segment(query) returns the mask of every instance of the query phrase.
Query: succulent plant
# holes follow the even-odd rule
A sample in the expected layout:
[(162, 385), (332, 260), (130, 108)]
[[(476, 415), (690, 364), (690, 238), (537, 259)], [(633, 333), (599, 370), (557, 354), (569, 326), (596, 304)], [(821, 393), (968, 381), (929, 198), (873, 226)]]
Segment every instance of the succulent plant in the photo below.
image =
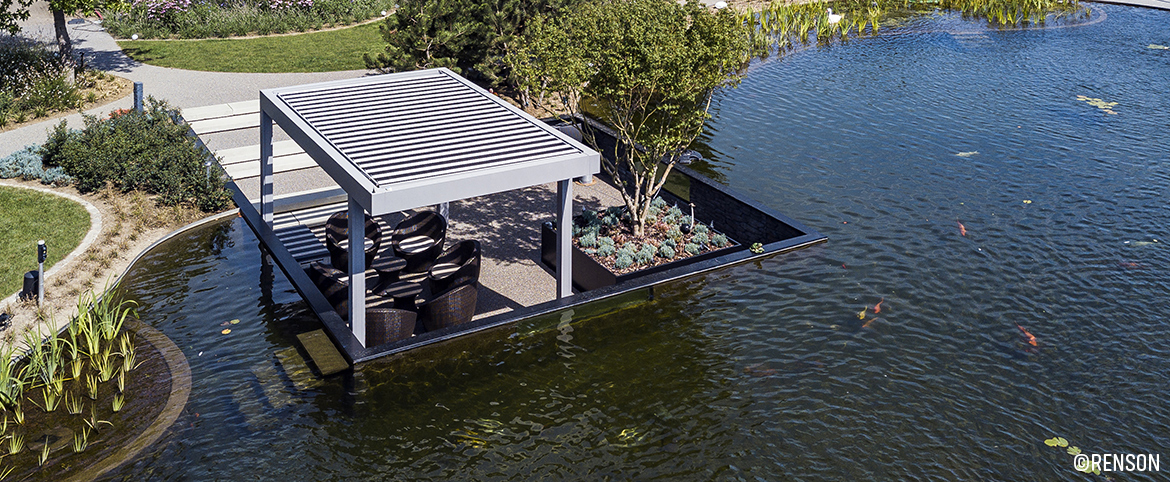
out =
[(581, 247), (586, 248), (594, 248), (598, 246), (597, 236), (595, 232), (587, 232), (578, 238), (578, 243)]
[(633, 259), (630, 255), (622, 254), (615, 259), (614, 263), (614, 267), (619, 270), (628, 268), (633, 265)]
[(659, 196), (656, 196), (651, 203), (651, 206), (657, 208), (662, 209), (667, 206), (667, 202)]
[(730, 243), (727, 237), (722, 234), (716, 233), (710, 237), (710, 241), (712, 245), (720, 248), (728, 246)]
[(665, 243), (659, 247), (658, 251), (658, 255), (663, 258), (667, 259), (671, 259), (675, 257), (676, 253), (675, 249)]
[(709, 233), (709, 227), (705, 225), (700, 223), (701, 224), (695, 224), (692, 228), (693, 232), (697, 234), (700, 233), (706, 234)]
[(668, 246), (671, 248), (677, 248), (678, 244), (678, 243), (675, 238), (669, 238), (662, 242), (663, 247), (664, 246)]
[(607, 257), (615, 254), (616, 250), (612, 244), (601, 244), (596, 250), (597, 255), (601, 257)]
[(671, 238), (680, 238), (684, 235), (678, 225), (674, 225), (667, 231), (666, 235)]
[(687, 243), (684, 247), (684, 251), (692, 255), (696, 255), (700, 253), (701, 249), (699, 245), (692, 243)]
[(641, 265), (647, 265), (653, 263), (656, 252), (657, 250), (650, 244), (648, 243), (642, 246), (644, 247), (635, 253), (634, 260), (637, 263)]
[(683, 214), (682, 210), (676, 206), (673, 206), (667, 211), (668, 215), (677, 216), (681, 217)]
[(617, 226), (619, 223), (618, 216), (611, 214), (607, 214), (601, 221), (603, 225), (608, 226)]
[(631, 258), (631, 262), (635, 251), (636, 250), (623, 246), (622, 248), (615, 251), (615, 255), (620, 258), (620, 257), (625, 256)]
[(599, 246), (605, 246), (607, 245), (612, 247), (615, 245), (614, 240), (610, 237), (605, 236), (601, 236), (597, 238)]
[(691, 242), (696, 244), (703, 245), (708, 244), (710, 241), (709, 236), (705, 233), (694, 234), (691, 238)]

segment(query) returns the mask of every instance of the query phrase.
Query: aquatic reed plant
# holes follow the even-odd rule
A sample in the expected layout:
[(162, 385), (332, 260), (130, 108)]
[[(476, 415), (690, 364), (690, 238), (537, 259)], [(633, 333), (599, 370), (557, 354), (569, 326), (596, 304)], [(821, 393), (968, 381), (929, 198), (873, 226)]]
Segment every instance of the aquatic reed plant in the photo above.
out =
[(88, 446), (88, 441), (89, 429), (84, 426), (80, 432), (75, 432), (73, 439), (73, 453), (79, 453), (85, 450)]
[(10, 346), (0, 347), (0, 407), (7, 409), (19, 404), (19, 400), (23, 393), (24, 387), (24, 379), (16, 369), (16, 362), (12, 359), (15, 352), (15, 347)]
[(116, 371), (119, 366), (114, 359), (114, 355), (107, 345), (98, 356), (91, 361), (98, 373), (99, 381), (103, 383), (107, 382), (112, 379)]
[(38, 457), (38, 462), (39, 466), (43, 466), (48, 459), (50, 452), (50, 438), (46, 435), (42, 449)]
[(24, 450), (24, 439), (23, 434), (14, 433), (9, 436), (8, 453), (10, 455), (16, 455)]
[(87, 374), (86, 378), (86, 382), (87, 394), (91, 400), (96, 400), (98, 396), (98, 391), (99, 387), (98, 378), (93, 374)]
[(71, 415), (80, 415), (84, 406), (81, 395), (73, 395), (67, 391), (65, 394), (65, 404), (67, 412)]
[(18, 401), (10, 410), (13, 414), (14, 420), (17, 424), (22, 425), (24, 424), (25, 417), (22, 408), (22, 404)]
[(126, 401), (124, 395), (119, 393), (114, 396), (112, 403), (112, 411), (117, 414), (124, 406)]
[(96, 432), (100, 431), (99, 427), (103, 424), (108, 425), (112, 427), (113, 425), (111, 422), (103, 420), (98, 419), (96, 415), (96, 404), (91, 406), (91, 413), (90, 417), (84, 420), (85, 424), (90, 428)]
[(125, 388), (125, 371), (120, 371), (116, 378), (116, 382), (117, 388), (119, 393), (123, 393)]
[(7, 480), (7, 477), (15, 470), (15, 466), (11, 466), (4, 469), (0, 470), (0, 480)]

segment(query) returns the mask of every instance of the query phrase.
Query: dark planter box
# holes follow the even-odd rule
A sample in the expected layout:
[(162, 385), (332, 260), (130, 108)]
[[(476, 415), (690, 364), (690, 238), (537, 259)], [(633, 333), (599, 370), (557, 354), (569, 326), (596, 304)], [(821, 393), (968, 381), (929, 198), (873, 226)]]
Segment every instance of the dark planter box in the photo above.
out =
[[(683, 266), (689, 265), (746, 248), (732, 240), (732, 245), (693, 256), (620, 275), (614, 273), (574, 245), (572, 249), (572, 283), (579, 291), (587, 291), (609, 286), (629, 280)], [(541, 261), (547, 268), (556, 271), (556, 230), (552, 222), (544, 222), (541, 231)]]

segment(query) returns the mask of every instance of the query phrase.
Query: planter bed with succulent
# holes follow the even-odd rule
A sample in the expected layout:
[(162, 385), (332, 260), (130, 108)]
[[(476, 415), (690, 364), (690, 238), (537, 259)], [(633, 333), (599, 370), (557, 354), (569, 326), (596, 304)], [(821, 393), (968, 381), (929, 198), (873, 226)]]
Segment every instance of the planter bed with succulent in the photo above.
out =
[[(653, 200), (646, 219), (646, 228), (642, 236), (634, 236), (625, 207), (618, 206), (596, 211), (587, 209), (574, 218), (573, 237), (573, 282), (579, 289), (588, 290), (610, 285), (641, 275), (648, 274), (681, 265), (705, 260), (739, 246), (737, 242), (708, 225), (695, 221), (694, 216), (658, 197)], [(544, 227), (542, 239), (542, 259), (547, 266), (555, 269), (555, 230), (550, 223)]]

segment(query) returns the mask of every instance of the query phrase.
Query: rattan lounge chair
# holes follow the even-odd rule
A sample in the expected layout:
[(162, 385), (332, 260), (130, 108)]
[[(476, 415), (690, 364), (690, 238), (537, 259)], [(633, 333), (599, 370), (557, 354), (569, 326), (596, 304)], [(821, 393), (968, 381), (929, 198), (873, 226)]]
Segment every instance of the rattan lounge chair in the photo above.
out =
[[(341, 211), (329, 216), (325, 230), (326, 246), (330, 254), (330, 259), (334, 268), (342, 270), (348, 273), (348, 245), (349, 241), (348, 220), (348, 211)], [(366, 213), (365, 218), (365, 234), (366, 244), (365, 248), (366, 266), (371, 265), (381, 245), (382, 235), (379, 223)]]
[(391, 237), (391, 243), (395, 256), (408, 261), (404, 271), (411, 273), (418, 273), (427, 271), (433, 262), (443, 250), (447, 228), (447, 221), (440, 215), (432, 211), (423, 211), (410, 216), (397, 225)]
[(370, 347), (405, 339), (413, 335), (416, 326), (417, 314), (411, 311), (389, 308), (376, 308), (367, 310), (365, 323), (366, 331), (366, 346)]
[(478, 288), (474, 285), (466, 285), (456, 288), (424, 304), (421, 311), (425, 328), (429, 331), (437, 330), (470, 322), (475, 313)]
[(473, 240), (458, 243), (438, 257), (431, 268), (428, 275), (432, 293), (442, 293), (459, 286), (478, 283), (481, 261), (481, 247), (480, 242)]
[(345, 320), (348, 316), (348, 283), (344, 280), (348, 275), (341, 270), (325, 266), (321, 262), (313, 261), (305, 271), (309, 278), (325, 297), (329, 303), (340, 315)]

